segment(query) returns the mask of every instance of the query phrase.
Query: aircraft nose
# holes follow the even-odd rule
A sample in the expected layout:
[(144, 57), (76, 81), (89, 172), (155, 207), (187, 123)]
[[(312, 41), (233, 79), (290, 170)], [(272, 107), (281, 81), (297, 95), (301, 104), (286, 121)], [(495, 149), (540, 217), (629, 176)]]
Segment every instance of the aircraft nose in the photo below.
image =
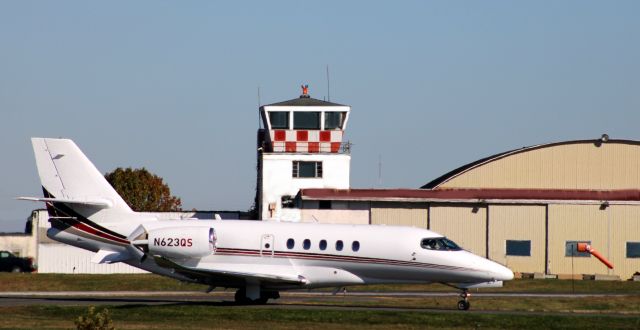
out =
[(496, 263), (493, 271), (496, 275), (496, 280), (501, 281), (508, 281), (513, 279), (514, 278), (514, 274), (513, 273), (510, 269), (506, 267)]

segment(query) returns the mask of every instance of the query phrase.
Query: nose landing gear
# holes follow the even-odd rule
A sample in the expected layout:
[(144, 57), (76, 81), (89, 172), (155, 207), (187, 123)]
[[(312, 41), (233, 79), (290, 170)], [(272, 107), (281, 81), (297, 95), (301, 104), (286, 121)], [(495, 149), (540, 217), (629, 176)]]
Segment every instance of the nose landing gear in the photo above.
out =
[(463, 291), (460, 295), (460, 297), (463, 299), (458, 302), (457, 306), (459, 310), (467, 310), (470, 308), (470, 304), (469, 299), (471, 295), (468, 291), (468, 289), (463, 289)]

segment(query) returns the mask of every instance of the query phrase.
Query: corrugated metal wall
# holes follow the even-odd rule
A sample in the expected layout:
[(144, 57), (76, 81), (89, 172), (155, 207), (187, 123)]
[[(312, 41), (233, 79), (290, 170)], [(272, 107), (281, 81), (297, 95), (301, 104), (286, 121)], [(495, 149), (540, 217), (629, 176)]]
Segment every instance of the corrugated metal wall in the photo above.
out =
[(127, 273), (147, 273), (147, 272), (123, 263), (105, 264), (96, 264), (91, 262), (93, 253), (89, 251), (67, 245), (59, 244), (39, 244), (39, 254), (38, 273), (64, 273), (87, 274), (85, 273), (98, 274)]
[[(612, 205), (608, 210), (612, 227), (611, 232), (611, 262), (615, 265), (614, 273), (619, 274), (622, 279), (628, 279), (636, 272), (640, 272), (640, 258), (626, 258), (626, 242), (640, 242), (640, 206), (624, 205)], [(604, 248), (597, 248), (601, 251), (604, 251)]]
[(427, 228), (428, 212), (428, 204), (424, 203), (412, 203), (390, 202), (381, 203), (379, 202), (373, 202), (371, 206), (371, 224), (381, 224), (407, 226), (412, 226), (420, 228)]
[(516, 188), (531, 189), (536, 188), (559, 189), (637, 189), (640, 185), (640, 146), (632, 144), (616, 143), (604, 143), (598, 147), (593, 143), (585, 142), (546, 147), (520, 153), (499, 159), (478, 167), (460, 175), (443, 184), (438, 188)]
[[(501, 263), (516, 271), (529, 273), (538, 272), (543, 273), (545, 270), (545, 228), (546, 206), (528, 205), (489, 205), (489, 256), (491, 259)], [(531, 256), (506, 256), (506, 240), (527, 240), (531, 241)]]
[(481, 256), (486, 256), (486, 217), (487, 207), (453, 206), (432, 206), (430, 212), (430, 229), (448, 237), (467, 250)]
[[(430, 216), (430, 229), (449, 237), (466, 249), (481, 256), (486, 256), (486, 230), (487, 211), (489, 222), (489, 258), (506, 265), (514, 271), (528, 273), (545, 272), (546, 238), (545, 226), (547, 211), (545, 205), (490, 205), (486, 207), (475, 207), (458, 204), (432, 204), (429, 212), (425, 203), (376, 202), (372, 204), (371, 213), (372, 224), (405, 225), (426, 228), (427, 217)], [(626, 258), (626, 242), (640, 242), (640, 205), (613, 205), (603, 208), (599, 205), (585, 205), (553, 204), (548, 206), (548, 273), (553, 274), (606, 274), (617, 275), (624, 279), (630, 278), (635, 272), (640, 271), (640, 258)], [(590, 241), (593, 247), (614, 263), (615, 269), (610, 271), (594, 257), (574, 257), (572, 266), (572, 258), (565, 255), (565, 246), (567, 241)], [(506, 256), (506, 240), (531, 240), (531, 256)]]
[(610, 255), (608, 248), (608, 237), (611, 231), (609, 224), (609, 208), (602, 210), (599, 205), (549, 205), (549, 272), (555, 274), (609, 274), (608, 268), (593, 257), (571, 257), (565, 255), (565, 246), (567, 241), (590, 241), (592, 246), (609, 259)]

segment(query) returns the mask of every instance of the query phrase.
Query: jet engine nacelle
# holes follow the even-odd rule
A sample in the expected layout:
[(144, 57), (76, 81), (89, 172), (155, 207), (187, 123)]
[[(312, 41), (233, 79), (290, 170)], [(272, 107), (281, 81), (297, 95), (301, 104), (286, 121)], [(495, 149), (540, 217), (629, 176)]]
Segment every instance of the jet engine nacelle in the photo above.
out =
[(148, 248), (150, 254), (173, 258), (200, 258), (214, 253), (217, 239), (214, 228), (202, 227), (171, 227), (152, 230), (148, 232)]

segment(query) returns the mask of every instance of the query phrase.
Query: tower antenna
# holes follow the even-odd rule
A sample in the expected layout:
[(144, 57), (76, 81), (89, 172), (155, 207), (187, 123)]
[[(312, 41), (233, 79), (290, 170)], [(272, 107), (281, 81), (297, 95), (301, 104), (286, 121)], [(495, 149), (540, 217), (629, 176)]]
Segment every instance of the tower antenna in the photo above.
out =
[(382, 158), (381, 154), (379, 154), (378, 161), (378, 187), (381, 187), (382, 185)]
[(326, 69), (327, 87), (327, 101), (330, 102), (330, 79), (329, 70), (329, 66), (327, 63)]
[(258, 110), (258, 127), (261, 128), (261, 123), (260, 112), (261, 100), (260, 87), (258, 84), (257, 88), (257, 92)]

